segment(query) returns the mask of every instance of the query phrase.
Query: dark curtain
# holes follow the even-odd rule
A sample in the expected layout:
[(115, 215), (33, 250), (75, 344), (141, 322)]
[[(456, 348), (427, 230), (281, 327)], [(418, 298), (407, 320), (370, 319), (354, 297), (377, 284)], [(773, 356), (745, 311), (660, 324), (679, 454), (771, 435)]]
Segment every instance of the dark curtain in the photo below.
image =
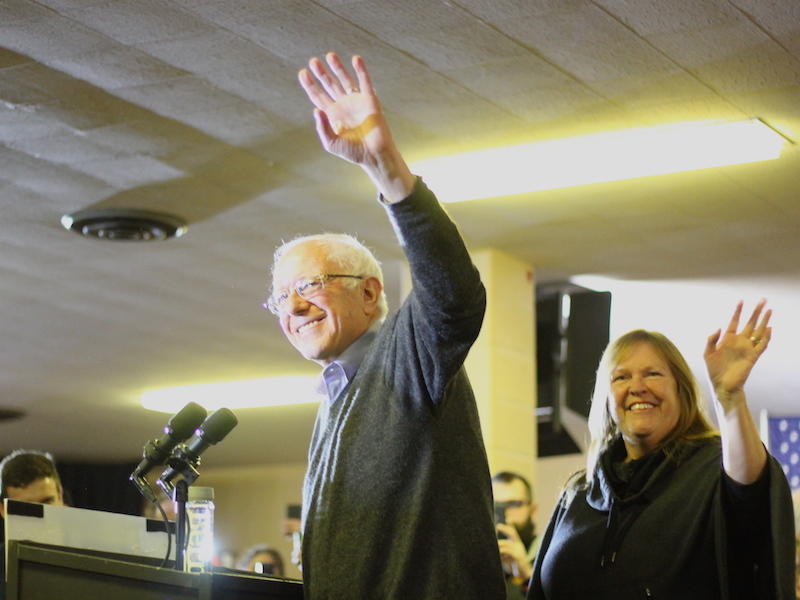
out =
[(57, 466), (65, 493), (65, 503), (74, 507), (141, 516), (143, 502), (142, 497), (133, 483), (129, 481), (129, 476), (138, 463), (112, 464), (59, 463)]

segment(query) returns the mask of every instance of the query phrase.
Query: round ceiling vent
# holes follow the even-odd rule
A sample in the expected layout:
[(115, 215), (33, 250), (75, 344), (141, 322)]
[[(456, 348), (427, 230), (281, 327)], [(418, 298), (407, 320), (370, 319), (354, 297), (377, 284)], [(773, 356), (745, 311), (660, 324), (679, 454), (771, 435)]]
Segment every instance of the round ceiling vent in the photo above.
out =
[(98, 239), (116, 241), (150, 241), (163, 240), (183, 235), (188, 229), (186, 222), (176, 216), (159, 212), (135, 209), (102, 208), (82, 210), (63, 216), (60, 221), (64, 227), (86, 237), (93, 237)]
[(10, 409), (0, 408), (0, 421), (9, 421), (21, 418), (26, 414), (22, 410)]

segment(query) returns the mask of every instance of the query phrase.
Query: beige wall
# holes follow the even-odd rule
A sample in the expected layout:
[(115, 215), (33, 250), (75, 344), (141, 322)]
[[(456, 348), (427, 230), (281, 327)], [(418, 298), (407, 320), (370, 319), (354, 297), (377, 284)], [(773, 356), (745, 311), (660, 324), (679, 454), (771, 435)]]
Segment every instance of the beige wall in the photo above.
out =
[(300, 573), (290, 562), (291, 542), (283, 537), (282, 530), (287, 504), (300, 504), (302, 484), (306, 466), (304, 462), (294, 464), (247, 466), (216, 469), (210, 468), (204, 470), (196, 485), (213, 487), (215, 491), (215, 539), (218, 551), (225, 550), (233, 551), (237, 559), (248, 547), (258, 543), (268, 543), (280, 552), (284, 560), (287, 577), (300, 577)]
[(484, 249), (472, 253), (472, 259), (479, 270), (487, 293), (487, 308), (482, 330), (466, 361), (466, 368), (476, 396), (491, 471), (511, 470), (534, 480), (536, 443), (535, 412), (536, 401), (535, 374), (535, 312), (533, 268), (530, 264), (511, 255), (494, 249)]
[(543, 534), (549, 521), (550, 517), (555, 509), (561, 491), (569, 476), (585, 466), (585, 454), (576, 454), (539, 458), (536, 467), (537, 477), (535, 483), (535, 494), (537, 505), (535, 520), (539, 534)]

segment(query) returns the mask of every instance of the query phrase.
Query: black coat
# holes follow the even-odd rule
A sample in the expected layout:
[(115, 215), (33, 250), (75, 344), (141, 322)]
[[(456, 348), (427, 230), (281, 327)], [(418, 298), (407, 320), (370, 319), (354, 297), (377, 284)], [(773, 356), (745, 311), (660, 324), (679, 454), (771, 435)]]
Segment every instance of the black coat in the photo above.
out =
[(730, 480), (722, 469), (719, 440), (714, 440), (685, 450), (678, 459), (669, 459), (660, 452), (643, 459), (628, 482), (621, 481), (613, 466), (614, 452), (620, 452), (621, 440), (602, 458), (592, 482), (568, 503), (561, 501), (547, 529), (536, 562), (527, 600), (604, 599), (625, 600), (630, 599), (675, 600), (794, 599), (794, 525), (791, 495), (784, 475), (776, 460), (770, 456), (766, 470), (757, 483), (743, 487)]

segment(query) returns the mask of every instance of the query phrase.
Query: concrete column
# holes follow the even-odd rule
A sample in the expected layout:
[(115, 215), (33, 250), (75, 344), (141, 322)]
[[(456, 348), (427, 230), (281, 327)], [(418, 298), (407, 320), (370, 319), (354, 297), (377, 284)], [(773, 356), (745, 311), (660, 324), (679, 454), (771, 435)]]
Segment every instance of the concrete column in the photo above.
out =
[(509, 470), (521, 473), (535, 484), (536, 445), (535, 324), (534, 271), (530, 264), (512, 255), (490, 248), (471, 253), (487, 291), (487, 310), (482, 330), (466, 361), (466, 368), (476, 396), (491, 471)]

